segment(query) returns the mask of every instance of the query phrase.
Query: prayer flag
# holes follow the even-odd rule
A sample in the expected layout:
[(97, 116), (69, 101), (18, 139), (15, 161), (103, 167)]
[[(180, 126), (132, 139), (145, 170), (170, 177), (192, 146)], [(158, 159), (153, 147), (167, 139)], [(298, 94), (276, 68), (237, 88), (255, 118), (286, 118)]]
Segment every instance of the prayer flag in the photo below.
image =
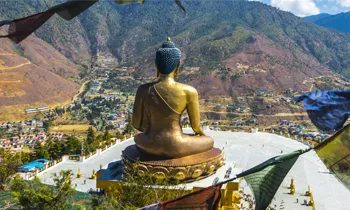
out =
[(328, 131), (336, 131), (342, 128), (344, 124), (348, 118), (350, 114), (350, 90), (338, 90), (334, 91), (319, 90), (299, 96), (295, 97), (296, 102), (303, 102), (304, 108), (307, 112), (311, 120), (315, 126), (321, 130)]
[[(33, 32), (37, 29), (49, 19), (54, 13), (53, 11), (46, 11), (48, 12), (44, 12), (29, 16), (24, 18), (18, 19), (11, 21), (3, 21), (3, 24), (0, 25), (0, 30), (3, 28), (8, 27), (4, 30), (6, 30), (5, 34), (2, 34), (1, 34), (0, 38), (2, 38), (7, 37), (13, 41), (13, 42), (18, 43), (25, 39), (27, 37)], [(3, 33), (3, 29), (2, 32)]]
[(176, 199), (151, 205), (141, 208), (141, 210), (160, 210), (183, 209), (200, 210), (217, 209), (221, 198), (221, 186), (223, 185), (215, 185), (189, 194), (182, 197)]
[(350, 189), (350, 124), (349, 124), (329, 138), (320, 144), (315, 147), (314, 149), (319, 157), (324, 163), (330, 171), (331, 171)]
[(250, 186), (253, 192), (255, 200), (255, 210), (264, 210), (268, 207), (282, 182), (287, 174), (290, 170), (300, 155), (310, 150), (310, 149), (306, 150), (300, 150), (284, 155), (274, 157), (256, 166), (237, 175), (237, 178), (244, 177), (247, 182)]
[[(84, 11), (97, 2), (99, 0), (71, 0), (53, 7), (44, 12), (39, 13), (19, 19), (11, 20), (0, 21), (0, 38), (9, 38), (16, 43), (19, 43), (27, 37), (46, 22), (50, 17), (56, 13), (62, 18), (66, 20), (70, 20), (77, 16)], [(118, 4), (137, 3), (144, 3), (145, 0), (114, 0), (114, 2)], [(180, 0), (175, 0), (176, 4), (184, 11), (186, 11), (182, 4)]]
[[(67, 20), (70, 20), (88, 8), (92, 5), (98, 1), (96, 0), (76, 0), (72, 1), (69, 1), (58, 5), (51, 8), (44, 12), (39, 13), (26, 17), (9, 21), (0, 21), (0, 38), (9, 38), (16, 43), (19, 43), (27, 37), (47, 21), (50, 17), (56, 13), (61, 17)], [(6, 31), (4, 34), (4, 30)]]
[(70, 20), (77, 16), (84, 11), (97, 2), (99, 0), (74, 0), (72, 1), (68, 1), (66, 2), (53, 7), (50, 9), (48, 10), (52, 10), (61, 17), (65, 19), (66, 20)]

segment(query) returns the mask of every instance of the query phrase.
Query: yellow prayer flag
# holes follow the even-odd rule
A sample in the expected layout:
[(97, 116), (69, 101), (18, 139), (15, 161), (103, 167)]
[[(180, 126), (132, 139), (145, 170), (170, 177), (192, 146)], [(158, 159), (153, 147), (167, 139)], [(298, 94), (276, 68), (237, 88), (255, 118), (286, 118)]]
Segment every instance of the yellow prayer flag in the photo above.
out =
[(348, 187), (350, 188), (350, 124), (349, 124), (329, 138), (314, 148), (317, 154), (327, 167), (331, 171)]

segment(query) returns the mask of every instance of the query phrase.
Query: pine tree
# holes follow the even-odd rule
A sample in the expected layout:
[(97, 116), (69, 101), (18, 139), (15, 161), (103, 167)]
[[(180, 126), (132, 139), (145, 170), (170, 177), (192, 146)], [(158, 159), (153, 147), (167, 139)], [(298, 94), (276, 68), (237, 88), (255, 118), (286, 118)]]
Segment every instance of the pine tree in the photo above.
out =
[(64, 153), (67, 154), (72, 154), (70, 155), (80, 154), (81, 152), (81, 143), (77, 137), (73, 136), (69, 136), (67, 139), (66, 143), (65, 144), (65, 149)]
[(107, 143), (110, 143), (112, 138), (112, 137), (108, 130), (105, 130), (104, 134), (103, 135), (103, 141)]
[(123, 132), (123, 134), (129, 134), (133, 132), (134, 132), (135, 129), (134, 128), (132, 125), (131, 121), (132, 121), (131, 119), (131, 115), (130, 114), (128, 115), (127, 124)]
[(96, 137), (95, 132), (92, 127), (89, 127), (88, 132), (87, 130), (86, 146), (87, 148), (85, 149), (89, 152), (93, 152), (96, 149), (98, 145), (96, 143)]
[(87, 131), (87, 136), (86, 141), (88, 145), (93, 144), (96, 137), (95, 136), (95, 132), (92, 127), (91, 125)]
[(48, 151), (48, 148), (47, 147), (40, 144), (37, 144), (34, 149), (35, 149), (35, 154), (36, 158), (42, 159), (40, 158), (49, 159), (50, 159), (50, 155)]
[(8, 178), (17, 172), (18, 167), (22, 164), (22, 154), (20, 153), (12, 153), (6, 150), (0, 148), (0, 163), (1, 161), (0, 168), (0, 191), (4, 189), (5, 188), (5, 184), (8, 183)]

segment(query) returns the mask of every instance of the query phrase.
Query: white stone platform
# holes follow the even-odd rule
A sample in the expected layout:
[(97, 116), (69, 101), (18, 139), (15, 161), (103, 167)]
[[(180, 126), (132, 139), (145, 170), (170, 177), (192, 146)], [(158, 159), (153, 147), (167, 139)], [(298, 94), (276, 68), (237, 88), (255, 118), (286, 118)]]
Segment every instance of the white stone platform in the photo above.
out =
[[(350, 210), (350, 192), (334, 175), (330, 174), (328, 170), (317, 156), (313, 150), (301, 156), (289, 173), (279, 189), (271, 206), (277, 205), (277, 209), (293, 210), (298, 209), (310, 209), (312, 208), (301, 205), (304, 199), (309, 199), (303, 195), (310, 184), (317, 210)], [(265, 133), (250, 133), (223, 131), (206, 131), (206, 134), (214, 138), (215, 146), (219, 148), (224, 148), (226, 162), (225, 166), (217, 171), (217, 173), (210, 177), (190, 184), (186, 184), (186, 188), (192, 188), (193, 186), (204, 187), (211, 185), (217, 176), (221, 182), (223, 180), (226, 171), (230, 166), (235, 166), (232, 171), (231, 177), (242, 171), (250, 168), (274, 156), (294, 151), (294, 150), (308, 148), (305, 145), (294, 140), (273, 134)], [(94, 156), (83, 162), (77, 162), (69, 161), (63, 162), (43, 172), (38, 175), (42, 182), (48, 184), (52, 184), (52, 174), (57, 173), (61, 170), (72, 170), (75, 174), (79, 168), (81, 169), (82, 177), (78, 179), (76, 177), (73, 181), (78, 191), (87, 192), (90, 188), (95, 190), (96, 181), (89, 178), (93, 169), (99, 170), (101, 163), (106, 169), (109, 162), (120, 160), (121, 153), (124, 148), (134, 143), (132, 138), (119, 144), (113, 146), (99, 155)], [(289, 195), (287, 188), (292, 177), (295, 181), (296, 191), (296, 195)], [(241, 185), (243, 188), (244, 192), (251, 194), (249, 187), (242, 180)], [(184, 132), (191, 132), (188, 128)], [(300, 200), (296, 204), (296, 198)], [(86, 184), (83, 183), (86, 179)]]

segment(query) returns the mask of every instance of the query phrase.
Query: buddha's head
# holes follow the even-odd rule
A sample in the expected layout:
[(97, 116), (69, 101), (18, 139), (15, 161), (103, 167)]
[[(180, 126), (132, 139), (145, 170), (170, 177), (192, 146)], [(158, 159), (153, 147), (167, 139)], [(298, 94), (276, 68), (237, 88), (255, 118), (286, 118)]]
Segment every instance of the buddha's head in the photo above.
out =
[(155, 61), (157, 69), (157, 75), (167, 75), (174, 74), (175, 77), (178, 74), (178, 70), (180, 62), (181, 52), (178, 48), (176, 48), (174, 43), (168, 38), (166, 42), (163, 43), (161, 48), (158, 49), (156, 53), (156, 57)]

